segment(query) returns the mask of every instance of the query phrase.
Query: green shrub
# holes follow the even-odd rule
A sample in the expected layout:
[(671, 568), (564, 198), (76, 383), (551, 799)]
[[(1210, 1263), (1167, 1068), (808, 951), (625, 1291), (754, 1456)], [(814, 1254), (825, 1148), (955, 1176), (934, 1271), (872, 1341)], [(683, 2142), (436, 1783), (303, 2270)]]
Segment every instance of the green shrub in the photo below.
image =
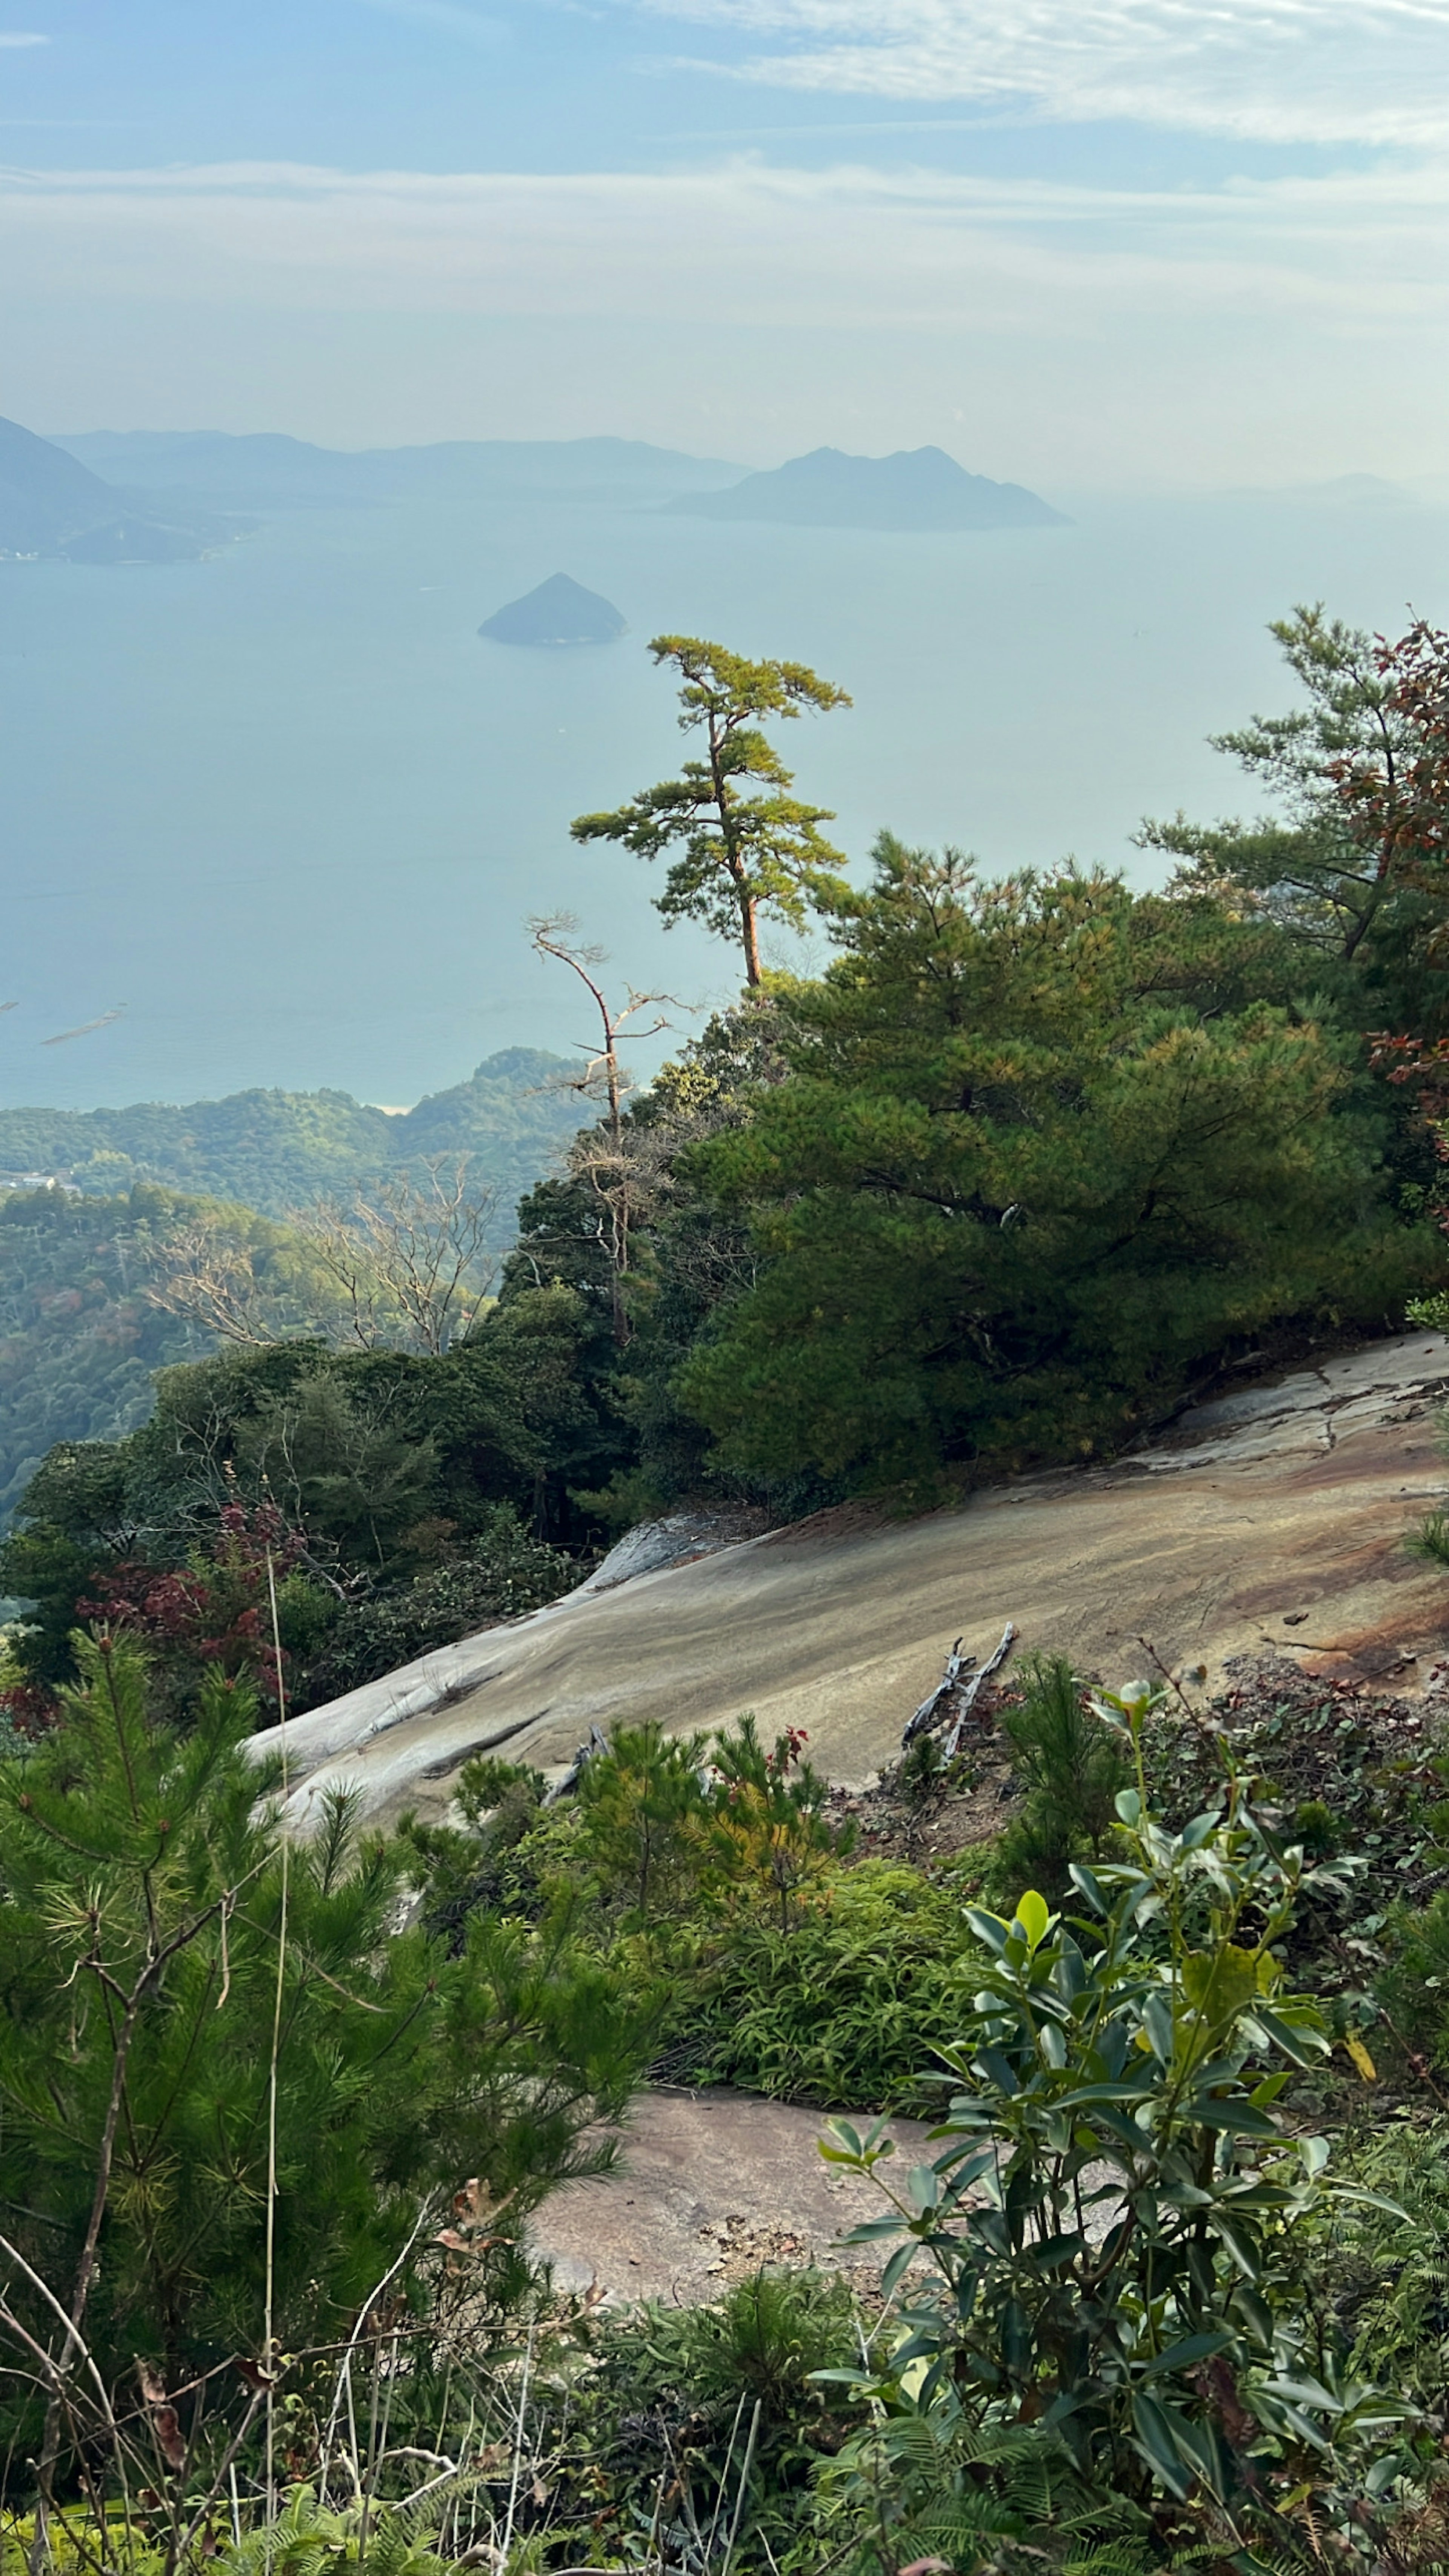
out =
[[(602, 2566), (757, 2572), (759, 2576), (820, 2566), (829, 2551), (819, 2536), (815, 2473), (863, 2414), (855, 2393), (832, 2376), (858, 2355), (863, 2323), (850, 2288), (839, 2278), (808, 2270), (793, 2275), (764, 2270), (733, 2286), (716, 2305), (692, 2309), (652, 2305), (603, 2323), (594, 2340), (588, 2379), (570, 2378), (566, 2400), (584, 2436), (573, 2441), (548, 2552), (552, 2564), (563, 2558), (570, 2511), (579, 2517), (579, 2557)], [(646, 2553), (652, 2529), (658, 2556)]]
[(1376, 1992), (1401, 2038), (1437, 2066), (1449, 2065), (1449, 1890), (1441, 1890), (1424, 1907), (1395, 1906), (1381, 1934), (1390, 1954), (1376, 1981)]
[(992, 1899), (1009, 1903), (1030, 1884), (1054, 1897), (1066, 1891), (1071, 1861), (1096, 1857), (1113, 1822), (1115, 1797), (1129, 1775), (1118, 1740), (1094, 1713), (1069, 1661), (1060, 1657), (1027, 1659), (1020, 1670), (1020, 1703), (1002, 1707), (999, 1722), (1024, 1801), (997, 1842), (989, 1883)]
[[(1170, 1836), (1147, 1805), (1141, 1741), (1150, 1695), (1140, 1695), (1095, 1703), (1104, 1722), (1119, 1722), (1138, 1782), (1117, 1796), (1120, 1859), (1071, 1871), (1084, 1921), (1070, 1923), (1031, 1890), (1008, 1921), (973, 1907), (972, 1990), (950, 2058), (961, 2088), (939, 2133), (941, 2152), (889, 2187), (890, 2141), (837, 2124), (827, 2156), (846, 2171), (883, 2174), (894, 2215), (856, 2233), (898, 2237), (881, 2287), (902, 2297), (905, 2334), (886, 2367), (854, 2372), (852, 2382), (892, 2419), (933, 2418), (950, 2444), (1013, 2422), (1038, 2428), (1098, 2503), (1098, 2538), (1111, 2539), (1125, 2507), (1135, 2511), (1143, 2545), (1154, 2545), (1162, 2500), (1191, 2513), (1200, 2542), (1243, 2552), (1245, 2530), (1280, 2545), (1331, 2537), (1339, 2563), (1374, 2564), (1372, 2499), (1413, 2462), (1402, 2435), (1407, 2406), (1356, 2374), (1347, 2337), (1334, 2341), (1303, 2305), (1294, 2248), (1335, 2203), (1324, 2139), (1294, 2137), (1272, 2109), (1293, 2074), (1328, 2055), (1328, 2024), (1309, 1997), (1287, 1991), (1277, 1953), (1307, 1875), (1300, 1851), (1283, 1848), (1255, 1813), (1242, 1778), (1229, 1774), (1219, 1806)], [(894, 2510), (919, 2521), (920, 2498), (903, 2483)], [(1156, 2564), (1186, 2563), (1176, 2540)]]
[(1343, 2141), (1338, 2153), (1342, 2175), (1373, 2198), (1370, 2205), (1338, 2200), (1306, 2248), (1303, 2272), (1304, 2296), (1348, 2344), (1351, 2369), (1441, 2411), (1449, 2392), (1449, 2118), (1398, 2111), (1367, 2124)]
[(297, 1698), (298, 1709), (313, 1707), (386, 1674), (418, 1656), (500, 1621), (523, 1615), (560, 1597), (578, 1583), (585, 1568), (564, 1552), (528, 1535), (511, 1506), (502, 1502), (487, 1509), (485, 1530), (469, 1552), (355, 1603), (341, 1605), (307, 1668)]
[(408, 1876), (423, 1897), (422, 1920), (427, 1931), (445, 1941), (454, 1954), (465, 1944), (468, 1918), (477, 1912), (514, 1920), (537, 1921), (547, 1909), (559, 1867), (561, 1838), (573, 1841), (572, 1819), (550, 1816), (544, 1807), (545, 1777), (534, 1769), (484, 1755), (465, 1763), (459, 1774), (454, 1800), (465, 1826), (423, 1824), (409, 1814), (398, 1828), (408, 1856)]
[(671, 2037), (669, 2065), (689, 2080), (728, 2083), (773, 2096), (859, 2110), (928, 2106), (939, 2099), (939, 2051), (955, 2037), (969, 1995), (974, 1951), (959, 1901), (906, 1866), (870, 1858), (832, 1872), (811, 1909), (786, 1933), (768, 1921), (741, 1922), (702, 1970), (695, 2000), (686, 2002)]

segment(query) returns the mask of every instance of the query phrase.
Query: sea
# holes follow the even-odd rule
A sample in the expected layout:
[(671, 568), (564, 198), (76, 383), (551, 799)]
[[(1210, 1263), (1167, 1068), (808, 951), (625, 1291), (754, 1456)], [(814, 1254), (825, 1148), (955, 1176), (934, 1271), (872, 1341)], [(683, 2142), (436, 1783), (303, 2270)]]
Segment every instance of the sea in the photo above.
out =
[[(160, 568), (0, 563), (0, 1005), (0, 1103), (82, 1106), (209, 1097), (255, 1085), (341, 1089), (388, 1106), (408, 1106), (507, 1046), (589, 1047), (595, 1034), (571, 977), (529, 947), (528, 918), (567, 912), (607, 955), (606, 984), (670, 997), (640, 1014), (670, 1025), (640, 1049), (641, 1073), (738, 985), (731, 949), (691, 926), (664, 931), (649, 867), (611, 845), (572, 845), (568, 823), (668, 774), (684, 753), (671, 686), (646, 649), (656, 631), (702, 634), (744, 653), (802, 659), (851, 692), (852, 708), (780, 728), (802, 794), (837, 813), (833, 836), (859, 873), (878, 830), (970, 849), (990, 875), (1074, 858), (1151, 881), (1161, 865), (1132, 842), (1143, 815), (1255, 813), (1263, 797), (1207, 737), (1295, 699), (1267, 623), (1303, 600), (1393, 634), (1415, 613), (1449, 623), (1449, 510), (1357, 481), (1316, 493), (1186, 497), (1051, 493), (1068, 526), (946, 536), (721, 524), (606, 495), (420, 495), (369, 506), (276, 508), (214, 559)], [(608, 646), (531, 651), (480, 640), (481, 620), (559, 570), (613, 601), (629, 630)], [(774, 938), (776, 963), (819, 965), (825, 942)]]

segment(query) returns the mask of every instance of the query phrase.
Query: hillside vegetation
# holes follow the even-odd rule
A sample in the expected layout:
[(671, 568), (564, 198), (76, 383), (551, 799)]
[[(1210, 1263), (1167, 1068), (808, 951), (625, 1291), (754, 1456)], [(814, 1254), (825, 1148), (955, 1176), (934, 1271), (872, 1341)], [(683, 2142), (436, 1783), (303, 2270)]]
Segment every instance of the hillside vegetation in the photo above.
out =
[(296, 1262), (285, 1231), (245, 1211), (198, 1202), (140, 1183), (116, 1198), (78, 1197), (54, 1189), (0, 1194), (0, 1526), (47, 1454), (56, 1444), (120, 1439), (152, 1413), (155, 1371), (201, 1353), (209, 1339), (196, 1325), (155, 1305), (146, 1292), (164, 1274), (169, 1247), (200, 1219), (246, 1243), (260, 1276), (273, 1281), (278, 1319), (288, 1314), (287, 1284)]
[[(851, 1818), (788, 1728), (770, 1745), (747, 1714), (706, 1741), (622, 1723), (559, 1783), (495, 1757), (462, 1762), (446, 1822), (368, 1835), (346, 1790), (325, 1788), (293, 1844), (258, 1725), (566, 1588), (608, 1531), (676, 1501), (749, 1500), (779, 1519), (854, 1493), (941, 1500), (1031, 1463), (1110, 1457), (1235, 1363), (1444, 1310), (1449, 1134), (1449, 637), (1418, 626), (1389, 646), (1301, 609), (1279, 629), (1300, 702), (1225, 740), (1275, 803), (1252, 825), (1145, 827), (1179, 866), (1159, 892), (1074, 867), (984, 882), (966, 856), (879, 836), (868, 880), (848, 882), (764, 728), (846, 703), (813, 671), (659, 636), (702, 756), (574, 834), (668, 866), (658, 904), (737, 943), (744, 996), (631, 1098), (598, 954), (556, 920), (535, 937), (598, 1011), (597, 1115), (527, 1196), (492, 1298), (446, 1198), (384, 1194), (310, 1230), (217, 1211), (182, 1298), (233, 1318), (226, 1345), (161, 1370), (154, 1414), (113, 1439), (52, 1447), (0, 1552), (0, 1586), (31, 1605), (0, 1670), (0, 2400), (3, 2576), (253, 2576), (256, 2570), (500, 2576), (1119, 2576), (1431, 2571), (1447, 2561), (1449, 1730), (1433, 1679), (1415, 1710), (1266, 1664), (1208, 1703), (1193, 1675), (1104, 1689), (1064, 1657), (1024, 1664), (979, 1711), (995, 1770), (981, 1841), (929, 1860), (931, 1830), (981, 1782), (937, 1704), (872, 1807)], [(529, 2260), (523, 2221), (550, 2187), (612, 2161), (607, 2122), (649, 2070), (858, 2106), (941, 2105), (928, 2157), (900, 2179), (880, 2127), (836, 2123), (825, 2153), (882, 2197), (869, 2286), (766, 2271), (706, 2310), (622, 2316), (562, 2296)], [(89, 1245), (86, 1199), (16, 1213), (44, 1314), (47, 1245)], [(830, 962), (813, 977), (769, 973), (758, 936), (769, 918), (822, 924)], [(124, 1314), (127, 1254), (109, 1201), (96, 1240), (99, 1313)], [(133, 1228), (172, 1220), (149, 1184), (124, 1201)]]
[[(56, 1443), (116, 1439), (144, 1422), (152, 1407), (155, 1371), (213, 1348), (220, 1330), (258, 1339), (301, 1333), (339, 1341), (355, 1323), (340, 1285), (286, 1221), (331, 1200), (355, 1223), (358, 1192), (386, 1195), (433, 1165), (462, 1186), (478, 1211), (479, 1257), (485, 1264), (514, 1239), (517, 1198), (536, 1183), (577, 1118), (576, 1094), (561, 1087), (562, 1061), (535, 1050), (509, 1050), (488, 1059), (470, 1079), (394, 1118), (343, 1093), (252, 1092), (182, 1107), (153, 1103), (109, 1111), (0, 1110), (0, 1176), (46, 1175), (62, 1187), (0, 1189), (0, 1529), (44, 1456)], [(155, 1292), (180, 1272), (195, 1274), (201, 1257), (230, 1295), (194, 1300), (191, 1313), (156, 1302)], [(394, 1312), (374, 1319), (373, 1338), (407, 1340), (405, 1321)]]
[(393, 1116), (337, 1090), (308, 1093), (256, 1090), (181, 1106), (156, 1102), (91, 1112), (24, 1108), (0, 1110), (0, 1174), (53, 1176), (85, 1192), (111, 1197), (139, 1181), (243, 1205), (276, 1217), (391, 1170), (416, 1168), (428, 1155), (470, 1156), (478, 1175), (498, 1192), (500, 1232), (508, 1235), (517, 1198), (539, 1178), (556, 1146), (577, 1124), (577, 1101), (560, 1080), (575, 1068), (540, 1050), (517, 1048), (499, 1051), (480, 1064), (469, 1080), (425, 1098), (405, 1115)]

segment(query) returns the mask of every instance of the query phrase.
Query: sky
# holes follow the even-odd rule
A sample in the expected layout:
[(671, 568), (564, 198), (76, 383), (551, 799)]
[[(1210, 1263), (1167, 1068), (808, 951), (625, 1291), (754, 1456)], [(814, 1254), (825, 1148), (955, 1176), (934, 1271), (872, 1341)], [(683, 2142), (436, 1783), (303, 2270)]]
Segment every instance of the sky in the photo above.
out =
[(0, 411), (45, 432), (138, 428), (279, 429), (336, 446), (614, 432), (760, 466), (826, 442), (869, 453), (934, 441), (970, 468), (1058, 493), (1296, 485), (1360, 471), (1448, 490), (1446, 322), (1449, 298), (1449, 0), (205, 0), (0, 0)]

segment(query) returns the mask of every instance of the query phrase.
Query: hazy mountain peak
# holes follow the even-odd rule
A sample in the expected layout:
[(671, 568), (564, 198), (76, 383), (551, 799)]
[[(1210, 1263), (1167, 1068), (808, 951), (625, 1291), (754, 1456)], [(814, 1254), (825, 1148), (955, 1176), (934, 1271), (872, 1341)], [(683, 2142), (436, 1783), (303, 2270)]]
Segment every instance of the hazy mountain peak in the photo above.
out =
[(223, 534), (236, 533), (171, 514), (164, 521), (128, 507), (128, 496), (101, 478), (62, 447), (7, 419), (0, 418), (0, 556), (63, 556), (82, 564), (194, 560)]
[(1063, 524), (1060, 514), (1024, 486), (998, 483), (967, 471), (936, 445), (877, 457), (859, 457), (827, 446), (790, 460), (775, 471), (753, 474), (723, 491), (676, 497), (669, 506), (676, 511), (730, 521), (757, 519), (796, 524), (899, 530), (979, 529)]

